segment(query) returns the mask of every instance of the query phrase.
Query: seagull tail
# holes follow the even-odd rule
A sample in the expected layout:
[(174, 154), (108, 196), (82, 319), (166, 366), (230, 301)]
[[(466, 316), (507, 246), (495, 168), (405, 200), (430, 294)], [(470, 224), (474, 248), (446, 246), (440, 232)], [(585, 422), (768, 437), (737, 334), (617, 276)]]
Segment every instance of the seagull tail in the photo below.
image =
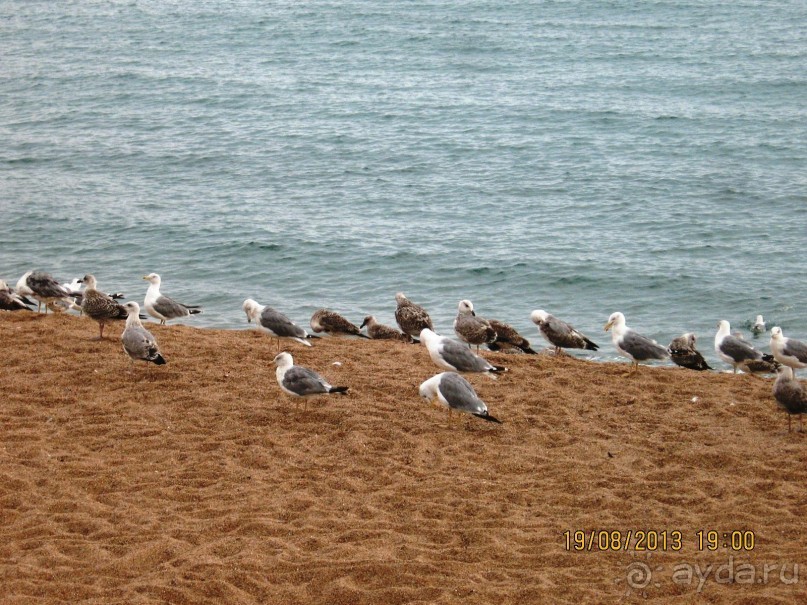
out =
[(320, 339), (321, 337), (321, 336), (313, 334), (306, 334), (305, 338), (308, 339)]
[(336, 393), (345, 394), (348, 392), (349, 387), (342, 386), (338, 386), (336, 387), (331, 387), (328, 392), (330, 394)]
[(599, 349), (599, 345), (598, 345), (590, 340), (589, 339), (585, 339), (586, 347), (585, 345), (585, 350), (589, 350), (596, 351)]
[(473, 414), (473, 415), (482, 419), (488, 421), (500, 424), (502, 424), (502, 422), (495, 417), (492, 416), (486, 413), (484, 414)]
[(527, 346), (521, 347), (520, 347), (523, 352), (527, 354), (536, 354), (538, 353), (534, 350), (528, 345)]
[(161, 354), (158, 353), (154, 358), (148, 360), (151, 361), (156, 365), (163, 365), (167, 363), (165, 359), (163, 358)]
[(186, 306), (187, 310), (188, 310), (189, 314), (193, 315), (194, 314), (198, 314), (202, 313), (202, 311), (201, 307), (197, 306)]
[(508, 370), (509, 369), (503, 366), (492, 366), (492, 368), (488, 371), (495, 373), (500, 373), (507, 372)]
[(306, 340), (302, 338), (296, 338), (292, 339), (306, 346), (311, 347), (312, 345), (311, 343)]

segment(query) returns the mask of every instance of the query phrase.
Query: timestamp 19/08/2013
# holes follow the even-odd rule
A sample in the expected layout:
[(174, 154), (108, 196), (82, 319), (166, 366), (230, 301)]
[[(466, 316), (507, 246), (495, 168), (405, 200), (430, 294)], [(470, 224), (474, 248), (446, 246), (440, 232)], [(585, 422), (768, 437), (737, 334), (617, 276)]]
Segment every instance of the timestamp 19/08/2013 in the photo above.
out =
[(565, 550), (579, 552), (606, 551), (668, 551), (679, 552), (685, 545), (685, 535), (694, 536), (693, 545), (698, 551), (716, 551), (722, 548), (737, 552), (743, 551), (749, 552), (754, 549), (756, 541), (755, 532), (750, 530), (735, 530), (729, 531), (703, 530), (687, 533), (677, 530), (565, 530), (563, 534)]

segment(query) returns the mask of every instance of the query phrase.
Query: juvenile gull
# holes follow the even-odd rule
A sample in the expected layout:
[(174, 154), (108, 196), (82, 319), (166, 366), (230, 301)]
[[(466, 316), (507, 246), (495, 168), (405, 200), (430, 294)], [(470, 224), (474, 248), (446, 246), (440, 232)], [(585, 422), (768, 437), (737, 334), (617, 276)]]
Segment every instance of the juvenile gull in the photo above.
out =
[(124, 305), (128, 314), (125, 328), (122, 334), (121, 339), (124, 350), (133, 361), (140, 360), (162, 366), (166, 361), (160, 352), (154, 336), (144, 328), (139, 318), (140, 308), (138, 302), (128, 302)]
[(404, 342), (411, 343), (412, 341), (411, 337), (390, 326), (378, 323), (374, 316), (368, 314), (364, 319), (359, 329), (367, 327), (367, 334), (371, 339), (392, 340), (399, 340)]
[(792, 367), (787, 366), (781, 366), (778, 371), (778, 375), (773, 386), (773, 394), (778, 403), (788, 414), (788, 432), (791, 432), (791, 419), (792, 415), (799, 415), (799, 431), (803, 433), (803, 425), (802, 416), (807, 413), (807, 396), (802, 385), (794, 376)]
[(156, 319), (160, 320), (160, 324), (164, 324), (168, 321), (179, 318), (186, 317), (193, 314), (198, 314), (202, 312), (201, 308), (197, 305), (186, 305), (161, 294), (160, 290), (161, 280), (160, 275), (155, 273), (151, 273), (142, 277), (150, 283), (143, 303), (147, 313)]
[(637, 370), (639, 362), (654, 359), (662, 360), (668, 357), (668, 351), (655, 341), (644, 336), (626, 326), (625, 316), (620, 312), (612, 313), (604, 327), (605, 331), (612, 330), (612, 341), (614, 346), (620, 354), (632, 360), (633, 367), (632, 371)]
[(756, 336), (765, 332), (766, 330), (766, 323), (764, 320), (762, 315), (757, 315), (754, 323), (751, 328), (753, 334)]
[(285, 315), (269, 306), (261, 305), (252, 299), (246, 299), (243, 304), (242, 308), (246, 314), (248, 323), (255, 322), (258, 327), (276, 338), (279, 349), (281, 338), (291, 339), (306, 346), (311, 346), (307, 339), (310, 337), (304, 329), (296, 324)]
[(276, 366), (276, 378), (281, 389), (286, 393), (294, 397), (306, 397), (324, 394), (347, 393), (348, 387), (341, 386), (334, 387), (313, 370), (302, 366), (294, 365), (292, 356), (286, 352), (281, 352), (273, 359)]
[(420, 340), (426, 347), (433, 362), (440, 368), (461, 372), (477, 372), (484, 373), (492, 378), (496, 378), (495, 374), (507, 371), (505, 367), (495, 366), (472, 352), (468, 347), (458, 341), (441, 336), (425, 327), (420, 334)]
[(715, 351), (722, 360), (731, 365), (735, 374), (739, 368), (747, 372), (772, 372), (776, 369), (774, 364), (778, 365), (771, 355), (764, 355), (743, 339), (730, 334), (730, 322), (720, 319), (714, 341)]
[(496, 351), (510, 351), (512, 352), (519, 351), (530, 354), (538, 354), (532, 349), (528, 340), (519, 334), (517, 330), (508, 324), (494, 319), (489, 319), (489, 323), (496, 333), (496, 338), (494, 342), (488, 344), (489, 349)]
[(106, 323), (110, 321), (127, 319), (128, 315), (128, 309), (115, 301), (107, 295), (97, 290), (97, 280), (93, 275), (88, 274), (83, 277), (81, 281), (86, 287), (83, 293), (81, 305), (82, 312), (99, 324), (99, 340), (103, 339), (103, 331)]
[(449, 418), (454, 410), (466, 413), (496, 423), (502, 422), (489, 414), (487, 406), (478, 396), (470, 383), (463, 377), (453, 372), (443, 372), (432, 377), (421, 384), (419, 388), (419, 395), (431, 403), (438, 403), (448, 408)]
[(707, 363), (700, 352), (696, 348), (696, 337), (694, 333), (686, 333), (674, 339), (668, 347), (668, 351), (673, 362), (682, 367), (700, 371), (713, 369)]
[(801, 341), (794, 339), (785, 337), (780, 327), (776, 326), (771, 331), (770, 346), (774, 359), (778, 362), (795, 370), (807, 367), (807, 344)]
[(593, 342), (571, 325), (560, 319), (540, 309), (532, 311), (530, 317), (532, 322), (536, 324), (544, 338), (555, 347), (555, 353), (558, 354), (562, 352), (562, 348), (572, 348), (596, 351), (600, 347)]
[(395, 313), (395, 319), (402, 332), (410, 336), (416, 339), (424, 328), (434, 329), (431, 318), (424, 308), (412, 302), (405, 296), (403, 292), (399, 292), (395, 295), (397, 306)]
[(469, 345), (476, 345), (478, 351), (480, 345), (494, 342), (497, 336), (496, 332), (487, 320), (476, 315), (472, 302), (469, 300), (461, 300), (458, 305), (458, 312), (453, 324), (454, 331), (461, 340)]
[(0, 280), (0, 309), (10, 311), (22, 310), (33, 311), (14, 290), (7, 285), (5, 281)]
[(45, 313), (47, 313), (48, 306), (59, 301), (65, 302), (70, 297), (70, 293), (57, 282), (50, 274), (40, 271), (33, 271), (26, 273), (24, 277), (28, 292), (22, 294), (27, 295), (29, 291), (32, 296), (38, 300), (41, 305), (45, 304)]
[(327, 309), (319, 309), (311, 316), (310, 325), (315, 334), (323, 332), (333, 335), (340, 335), (357, 336), (363, 338), (369, 338), (368, 336), (360, 332), (360, 328), (338, 313)]

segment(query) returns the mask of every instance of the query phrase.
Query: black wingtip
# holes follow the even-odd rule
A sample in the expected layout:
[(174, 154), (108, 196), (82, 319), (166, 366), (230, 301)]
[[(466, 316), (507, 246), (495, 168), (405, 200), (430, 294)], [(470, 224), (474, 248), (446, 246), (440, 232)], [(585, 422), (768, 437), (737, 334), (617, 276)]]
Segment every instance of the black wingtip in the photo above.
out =
[(588, 350), (596, 351), (599, 349), (599, 345), (591, 341), (587, 340), (585, 349)]
[(356, 336), (367, 339), (371, 339), (370, 338), (369, 336), (362, 333), (357, 333)]
[(163, 358), (161, 354), (159, 354), (152, 360), (155, 365), (163, 365), (167, 363), (165, 359)]
[(507, 372), (508, 368), (501, 366), (493, 366), (493, 367), (490, 371), (496, 373), (500, 373)]
[(321, 336), (313, 334), (306, 334), (306, 338), (309, 339), (320, 339), (321, 337)]
[(499, 424), (502, 424), (502, 421), (488, 414), (473, 414), (473, 415), (482, 419), (488, 421)]
[(537, 354), (537, 352), (530, 347), (525, 347), (521, 349), (527, 354)]
[(188, 310), (189, 314), (193, 315), (194, 314), (198, 314), (202, 313), (202, 309), (197, 307), (188, 307)]
[(349, 387), (343, 386), (338, 386), (336, 387), (331, 387), (331, 389), (327, 392), (331, 393), (334, 393), (347, 394)]

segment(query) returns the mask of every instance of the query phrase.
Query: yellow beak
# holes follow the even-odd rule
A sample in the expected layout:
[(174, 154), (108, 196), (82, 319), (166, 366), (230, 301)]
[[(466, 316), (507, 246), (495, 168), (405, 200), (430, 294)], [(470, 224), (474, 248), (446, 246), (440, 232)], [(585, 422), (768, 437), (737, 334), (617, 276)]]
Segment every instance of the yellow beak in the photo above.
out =
[(610, 321), (604, 325), (604, 331), (609, 331), (613, 324), (613, 321)]

